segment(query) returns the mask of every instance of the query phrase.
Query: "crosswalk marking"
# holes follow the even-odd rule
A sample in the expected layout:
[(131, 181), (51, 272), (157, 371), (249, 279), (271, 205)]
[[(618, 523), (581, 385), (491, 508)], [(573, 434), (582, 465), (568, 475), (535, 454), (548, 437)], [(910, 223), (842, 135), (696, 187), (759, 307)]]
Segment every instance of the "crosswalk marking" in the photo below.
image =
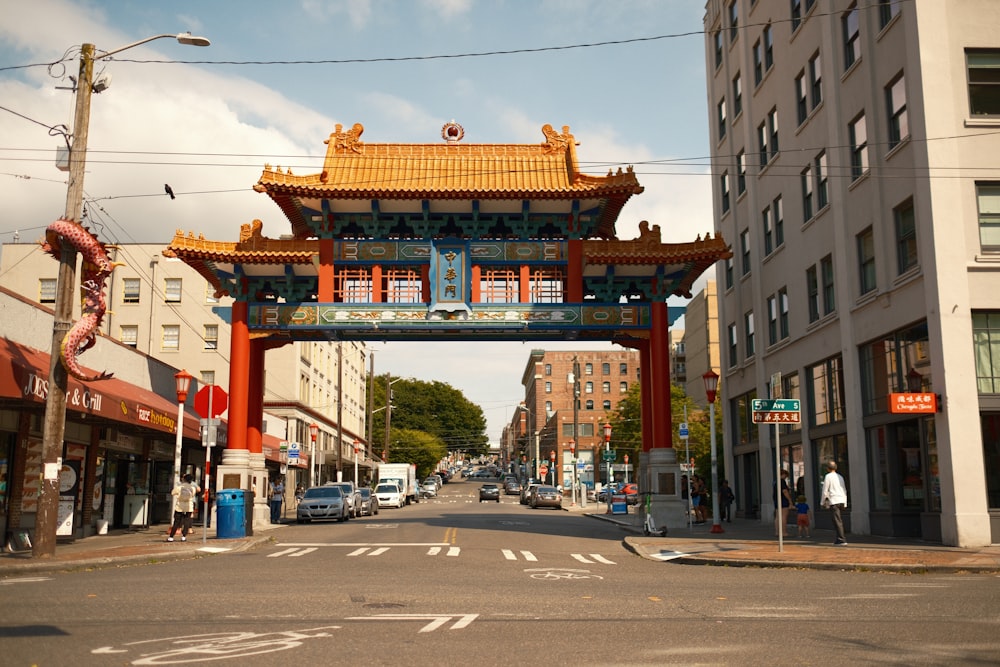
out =
[(434, 556), (441, 552), (442, 548), (437, 546), (429, 548), (429, 549), (427, 553), (428, 556)]
[(457, 557), (460, 553), (460, 547), (452, 546), (454, 547), (450, 547), (447, 553), (447, 556), (452, 557)]
[(290, 548), (282, 551), (270, 554), (269, 553), (267, 557), (271, 558), (278, 557), (290, 554), (299, 550), (296, 548)]
[(300, 550), (297, 552), (289, 554), (289, 557), (300, 557), (317, 550), (315, 547), (313, 548), (308, 548)]
[(617, 563), (608, 559), (599, 554), (588, 554), (589, 558), (582, 554), (575, 553), (570, 555), (575, 559), (583, 563), (592, 564), (596, 562), (613, 565)]
[[(380, 556), (391, 550), (391, 546), (428, 546), (415, 544), (413, 545), (375, 545), (361, 546), (347, 553), (345, 557), (372, 556)], [(318, 546), (296, 546), (284, 549), (267, 555), (268, 558), (305, 556), (318, 550)], [(459, 557), (461, 553), (461, 547), (444, 544), (437, 544), (427, 547), (426, 556), (433, 556), (444, 555), (448, 557)], [(571, 553), (570, 556), (581, 563), (590, 564), (598, 563), (616, 566), (616, 562), (596, 553)], [(522, 560), (530, 562), (538, 562), (538, 557), (530, 551), (524, 550), (500, 549), (505, 560), (512, 561)], [(667, 560), (683, 556), (684, 554), (665, 552), (658, 555), (659, 560)]]
[[(507, 549), (502, 549), (501, 551), (504, 556), (507, 560), (517, 560), (518, 558), (514, 551)], [(523, 549), (520, 553), (526, 561), (537, 562), (537, 557), (529, 551), (523, 551)]]
[(371, 552), (366, 555), (370, 556), (376, 556), (381, 554), (389, 550), (389, 547), (381, 547), (371, 551)]
[(347, 554), (348, 557), (359, 556), (365, 553), (370, 548), (366, 547), (362, 547), (364, 548), (357, 549)]

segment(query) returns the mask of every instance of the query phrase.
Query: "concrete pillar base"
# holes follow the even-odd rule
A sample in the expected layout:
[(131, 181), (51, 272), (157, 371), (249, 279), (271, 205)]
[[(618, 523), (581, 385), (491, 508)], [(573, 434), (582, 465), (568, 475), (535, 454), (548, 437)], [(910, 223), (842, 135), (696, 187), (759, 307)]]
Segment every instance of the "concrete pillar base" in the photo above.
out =
[(268, 504), (269, 481), (262, 453), (252, 453), (246, 450), (226, 449), (223, 453), (222, 461), (216, 470), (215, 479), (216, 492), (229, 488), (237, 488), (252, 491), (254, 495), (253, 520), (254, 525), (263, 525), (270, 522), (270, 510)]
[[(669, 532), (686, 526), (685, 504), (681, 497), (680, 475), (681, 471), (676, 459), (676, 451), (672, 448), (655, 448), (640, 454), (640, 493), (651, 492), (651, 512), (656, 528), (661, 531), (665, 526)], [(640, 500), (639, 513), (644, 512), (644, 496)]]

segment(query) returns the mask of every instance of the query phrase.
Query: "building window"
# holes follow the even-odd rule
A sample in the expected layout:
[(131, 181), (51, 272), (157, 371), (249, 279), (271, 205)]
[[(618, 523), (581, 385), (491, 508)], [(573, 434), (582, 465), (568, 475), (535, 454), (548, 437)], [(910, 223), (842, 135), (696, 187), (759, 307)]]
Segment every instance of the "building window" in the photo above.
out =
[(808, 116), (808, 92), (805, 71), (803, 70), (796, 76), (794, 84), (795, 88), (797, 119), (799, 125), (805, 122)]
[(755, 334), (753, 312), (749, 310), (744, 316), (744, 325), (745, 339), (746, 357), (752, 357), (755, 353)]
[(966, 50), (970, 108), (970, 112), (972, 116), (987, 115), (1000, 115), (1000, 50)]
[[(862, 414), (866, 416), (889, 411), (889, 394), (893, 392), (906, 392), (917, 389), (909, 386), (908, 375), (918, 363), (925, 364), (929, 361), (927, 357), (928, 343), (928, 329), (926, 320), (913, 326), (899, 330), (859, 346)], [(930, 381), (929, 368), (927, 374), (921, 376), (921, 386)]]
[(218, 343), (219, 329), (218, 325), (213, 324), (204, 326), (204, 349), (209, 350), (214, 350), (218, 349)]
[(822, 210), (828, 203), (829, 199), (828, 190), (828, 179), (827, 158), (824, 150), (815, 159), (816, 197), (817, 212)]
[(720, 178), (721, 210), (723, 214), (728, 212), (730, 207), (729, 179), (728, 172), (724, 172)]
[(620, 363), (619, 368), (619, 374), (622, 375), (628, 375), (628, 367), (627, 363)]
[(166, 351), (175, 351), (179, 350), (180, 329), (179, 325), (162, 325), (161, 344), (161, 350)]
[(836, 307), (834, 277), (832, 255), (826, 255), (820, 262), (822, 280), (824, 315), (828, 315), (834, 311)]
[(864, 113), (863, 112), (849, 124), (849, 137), (851, 149), (851, 174), (852, 180), (856, 180), (868, 172), (869, 168), (866, 122)]
[(39, 279), (39, 302), (45, 304), (55, 303), (56, 297), (56, 290), (57, 280), (44, 278), (45, 279)]
[(902, 0), (878, 0), (879, 10), (879, 24), (880, 30), (885, 28), (893, 18), (899, 14), (900, 10), (900, 5)]
[(738, 196), (743, 194), (746, 190), (747, 179), (746, 178), (746, 158), (744, 150), (740, 150), (737, 156), (737, 165), (738, 173), (737, 178)]
[(733, 108), (734, 118), (739, 116), (742, 111), (742, 86), (740, 73), (738, 72), (734, 78), (732, 84)]
[(550, 401), (546, 401), (545, 404), (545, 411), (546, 415), (551, 415), (552, 413), (552, 402)]
[(584, 366), (584, 375), (590, 376), (593, 375), (593, 364), (591, 363), (586, 363)]
[(216, 374), (214, 370), (204, 370), (199, 373), (200, 377), (200, 381), (203, 386), (210, 386), (215, 384)]
[(215, 287), (210, 283), (206, 283), (205, 303), (212, 304), (216, 304), (220, 302), (220, 300), (215, 294)]
[(889, 148), (891, 149), (898, 145), (901, 141), (909, 136), (908, 122), (906, 104), (905, 78), (901, 73), (886, 89), (886, 100), (889, 124)]
[(179, 303), (182, 299), (182, 278), (165, 278), (164, 295), (165, 302), (170, 303)]
[(628, 391), (628, 382), (622, 381), (619, 385), (619, 390), (621, 394), (626, 394)]
[(606, 362), (602, 364), (602, 375), (610, 375), (610, 364)]
[(728, 10), (729, 18), (730, 41), (733, 42), (738, 38), (738, 5), (737, 0), (731, 0)]
[(125, 278), (123, 281), (123, 303), (130, 304), (135, 304), (140, 303), (140, 280), (137, 278)]
[(773, 224), (771, 207), (769, 206), (762, 211), (762, 221), (764, 244), (764, 253), (766, 257), (773, 252), (774, 247), (773, 228)]
[(592, 400), (586, 400), (585, 403), (584, 409), (587, 410), (591, 410), (591, 412), (594, 408), (594, 401)]
[(789, 302), (787, 292), (787, 288), (783, 287), (778, 291), (779, 321), (779, 334), (782, 341), (790, 336), (789, 322)]
[(734, 261), (731, 256), (724, 261), (724, 276), (726, 289), (732, 288), (734, 283)]
[(551, 376), (552, 374), (552, 364), (548, 363), (544, 365), (544, 375), (547, 376)]
[(775, 247), (776, 249), (782, 246), (784, 241), (783, 230), (783, 205), (782, 198), (779, 194), (773, 201), (772, 206), (774, 224), (775, 238)]
[(973, 328), (973, 344), (976, 364), (978, 394), (1000, 394), (1000, 311), (973, 312), (972, 320)]
[(764, 45), (764, 67), (765, 71), (769, 71), (773, 66), (774, 62), (773, 53), (773, 33), (772, 26), (769, 24), (764, 27), (762, 34)]
[(757, 40), (753, 46), (753, 62), (754, 80), (755, 86), (759, 86), (762, 82), (764, 70), (763, 67), (763, 49), (761, 40)]
[(902, 274), (918, 264), (918, 256), (914, 209), (912, 198), (894, 208), (894, 215), (897, 249), (898, 273)]
[(808, 222), (814, 216), (813, 201), (813, 173), (811, 165), (807, 165), (800, 175), (802, 194), (803, 222)]
[(811, 413), (811, 425), (818, 426), (844, 420), (844, 388), (842, 362), (839, 356), (827, 360), (807, 369), (807, 374), (809, 378), (809, 409)]
[(715, 66), (716, 68), (720, 67), (723, 61), (723, 39), (721, 30), (716, 30), (713, 35), (715, 52)]
[(602, 382), (602, 392), (605, 393), (610, 393), (611, 391), (611, 384), (609, 381), (606, 381)]
[(813, 109), (819, 106), (823, 100), (822, 89), (822, 74), (821, 57), (819, 51), (813, 55), (809, 62), (810, 91), (811, 105)]
[(766, 122), (759, 124), (757, 129), (758, 141), (759, 163), (762, 170), (767, 165), (768, 159), (768, 134), (766, 124)]
[(742, 263), (742, 275), (745, 276), (749, 274), (751, 269), (750, 258), (750, 247), (749, 230), (743, 230), (740, 235), (740, 243)]
[(717, 121), (718, 139), (720, 140), (725, 137), (727, 126), (726, 109), (725, 98), (722, 98), (717, 105)]
[(609, 400), (604, 400), (602, 403), (602, 407), (605, 412), (611, 411), (612, 407), (612, 402)]
[(138, 331), (138, 325), (122, 325), (120, 328), (120, 340), (123, 344), (134, 348), (137, 347)]
[(845, 70), (849, 69), (861, 56), (861, 47), (859, 31), (859, 13), (856, 5), (852, 5), (850, 9), (842, 17), (842, 24), (844, 44), (844, 56)]
[(1000, 183), (976, 183), (981, 250), (985, 252), (1000, 252)]
[(778, 126), (778, 120), (777, 109), (773, 108), (769, 113), (767, 117), (767, 123), (770, 136), (769, 137), (769, 145), (770, 151), (768, 160), (773, 159), (779, 153)]
[(876, 274), (874, 240), (873, 231), (871, 227), (867, 227), (864, 231), (857, 235), (857, 246), (859, 273), (860, 293), (862, 296), (876, 289)]
[(819, 312), (819, 286), (816, 266), (809, 266), (806, 271), (806, 278), (808, 313), (810, 323), (817, 321), (820, 317)]
[(801, 22), (802, 12), (802, 0), (790, 0), (791, 6), (791, 24), (793, 33), (798, 28)]
[(545, 384), (545, 393), (547, 394), (552, 393), (552, 385), (551, 381), (546, 381)]
[(727, 337), (728, 355), (729, 367), (732, 368), (736, 367), (738, 362), (737, 353), (737, 338), (736, 325), (731, 323), (727, 328)]
[(593, 393), (593, 389), (594, 387), (593, 382), (589, 381), (585, 383), (584, 388), (584, 393), (591, 394)]
[(777, 295), (770, 295), (767, 299), (768, 335), (768, 345), (774, 345), (778, 340), (778, 308)]

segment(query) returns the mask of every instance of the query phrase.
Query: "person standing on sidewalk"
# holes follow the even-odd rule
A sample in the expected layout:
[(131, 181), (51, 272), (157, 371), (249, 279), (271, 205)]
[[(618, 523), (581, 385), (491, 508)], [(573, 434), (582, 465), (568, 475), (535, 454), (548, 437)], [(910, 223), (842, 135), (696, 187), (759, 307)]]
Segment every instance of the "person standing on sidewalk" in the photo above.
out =
[(271, 483), (270, 494), (270, 523), (275, 524), (280, 522), (281, 509), (284, 492), (284, 486), (280, 476)]
[(173, 542), (176, 531), (181, 530), (181, 541), (186, 541), (187, 534), (191, 531), (192, 523), (192, 516), (197, 495), (201, 490), (193, 481), (192, 474), (185, 474), (182, 482), (171, 491), (171, 495), (175, 497), (173, 520), (167, 539), (168, 542)]
[(830, 461), (825, 465), (828, 471), (823, 480), (822, 497), (821, 504), (831, 510), (836, 535), (834, 545), (847, 545), (841, 513), (843, 509), (846, 509), (847, 499), (846, 489), (843, 477), (837, 471), (837, 465), (835, 461)]

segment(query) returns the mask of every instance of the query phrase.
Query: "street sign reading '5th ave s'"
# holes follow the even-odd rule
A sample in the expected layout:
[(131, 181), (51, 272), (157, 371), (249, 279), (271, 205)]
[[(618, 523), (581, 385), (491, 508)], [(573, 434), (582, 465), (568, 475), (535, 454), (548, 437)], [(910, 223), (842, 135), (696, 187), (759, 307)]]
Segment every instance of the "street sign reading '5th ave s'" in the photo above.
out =
[(786, 423), (800, 423), (800, 401), (796, 399), (753, 399), (752, 404), (752, 423), (771, 423), (775, 424)]

